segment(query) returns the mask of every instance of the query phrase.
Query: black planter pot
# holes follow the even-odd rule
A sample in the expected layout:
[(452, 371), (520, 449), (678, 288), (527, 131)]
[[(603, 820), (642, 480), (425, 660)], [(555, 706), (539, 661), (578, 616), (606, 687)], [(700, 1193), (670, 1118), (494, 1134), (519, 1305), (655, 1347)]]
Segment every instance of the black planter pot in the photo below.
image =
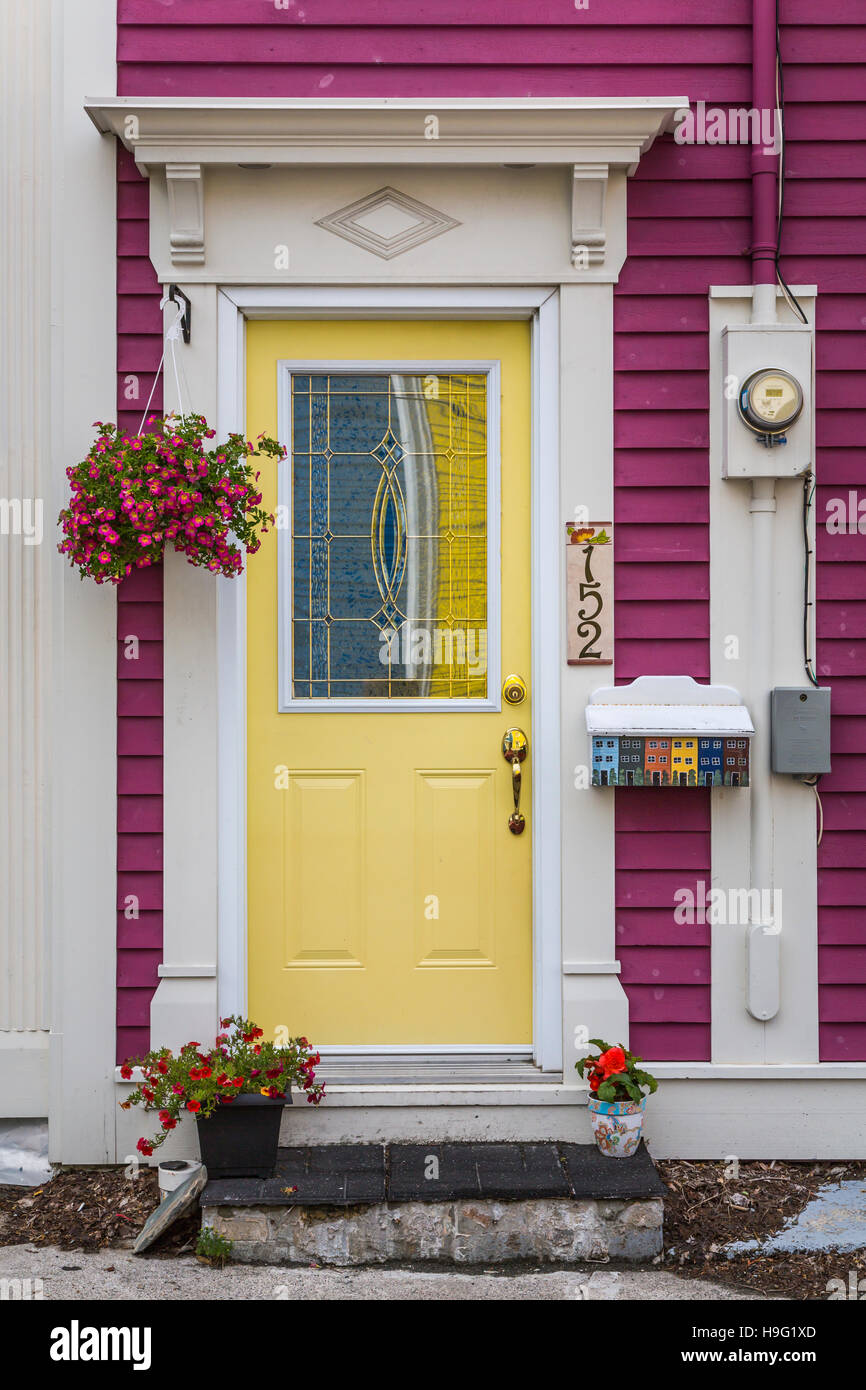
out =
[(284, 1099), (273, 1099), (257, 1095), (242, 1094), (229, 1104), (222, 1104), (207, 1118), (196, 1117), (202, 1161), (210, 1178), (252, 1177), (266, 1179), (274, 1176), (278, 1151), (280, 1124), (284, 1105), (293, 1103), (289, 1093)]

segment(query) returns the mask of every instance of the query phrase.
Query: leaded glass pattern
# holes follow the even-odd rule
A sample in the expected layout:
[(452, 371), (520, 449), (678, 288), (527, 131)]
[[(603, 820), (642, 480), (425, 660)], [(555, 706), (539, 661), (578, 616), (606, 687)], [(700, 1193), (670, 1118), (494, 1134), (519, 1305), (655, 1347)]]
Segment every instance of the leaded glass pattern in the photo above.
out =
[(470, 699), (487, 697), (488, 532), (487, 521), (487, 379), (483, 372), (418, 375), (357, 373), (293, 375), (291, 436), (292, 540), (292, 688), (294, 698), (419, 698)]

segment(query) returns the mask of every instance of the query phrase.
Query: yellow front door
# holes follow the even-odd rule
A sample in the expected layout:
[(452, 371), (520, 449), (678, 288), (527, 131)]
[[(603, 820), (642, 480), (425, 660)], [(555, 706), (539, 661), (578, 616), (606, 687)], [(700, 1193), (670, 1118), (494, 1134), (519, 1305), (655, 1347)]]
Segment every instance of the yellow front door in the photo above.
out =
[[(280, 1026), (320, 1044), (530, 1046), (531, 1015), (530, 414), (529, 328), (524, 322), (252, 322), (247, 335), (248, 436), (279, 434), (290, 453), (281, 470), (262, 467), (263, 502), (278, 521), (247, 569), (248, 890), (249, 1014), (269, 1033)], [(524, 833), (512, 834), (513, 778), (501, 746), (507, 728), (523, 729), (530, 741), (520, 796)], [(513, 672), (526, 680), (527, 698), (514, 708), (501, 699), (502, 680)]]

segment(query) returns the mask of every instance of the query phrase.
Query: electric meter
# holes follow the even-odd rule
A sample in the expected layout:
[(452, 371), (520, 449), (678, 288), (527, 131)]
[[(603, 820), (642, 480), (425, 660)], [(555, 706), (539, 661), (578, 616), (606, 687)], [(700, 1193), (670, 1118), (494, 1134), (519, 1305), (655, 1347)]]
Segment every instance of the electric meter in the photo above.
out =
[(721, 410), (721, 469), (723, 478), (790, 478), (804, 475), (813, 464), (813, 324), (736, 322), (722, 326), (721, 374), (716, 378)]
[(739, 414), (744, 423), (756, 434), (776, 436), (781, 434), (801, 415), (804, 400), (802, 388), (796, 378), (783, 369), (771, 368), (753, 372), (742, 385), (738, 399)]

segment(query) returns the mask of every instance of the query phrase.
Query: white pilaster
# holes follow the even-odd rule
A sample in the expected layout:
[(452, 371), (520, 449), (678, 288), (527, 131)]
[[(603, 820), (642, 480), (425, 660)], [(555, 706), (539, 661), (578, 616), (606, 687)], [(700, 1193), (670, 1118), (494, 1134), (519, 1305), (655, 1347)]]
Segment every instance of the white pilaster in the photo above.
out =
[[(572, 1065), (588, 1048), (575, 1048), (581, 1038), (602, 1037), (613, 1042), (628, 1042), (628, 1005), (616, 965), (614, 791), (594, 789), (588, 785), (589, 758), (584, 709), (595, 687), (614, 683), (614, 667), (566, 666), (563, 627), (561, 661), (563, 741), (562, 772), (562, 864), (564, 1037), (564, 1084), (580, 1084)], [(561, 287), (560, 359), (561, 363), (561, 496), (560, 557), (562, 592), (565, 586), (565, 527), (578, 507), (586, 508), (589, 521), (613, 521), (613, 284)]]
[[(49, 554), (54, 518), (47, 514), (46, 494), (51, 483), (47, 445), (50, 435), (50, 242), (51, 164), (40, 156), (50, 137), (47, 110), (34, 102), (35, 93), (51, 79), (51, 47), (48, 7), (38, 3), (31, 6), (6, 5), (0, 11), (4, 152), (0, 278), (0, 323), (3, 369), (0, 385), (0, 713), (3, 755), (0, 759), (0, 801), (4, 808), (4, 830), (0, 838), (0, 1029), (23, 1035), (41, 1033), (46, 1046), (49, 1021), (45, 959), (45, 810), (47, 746), (42, 709), (47, 690), (39, 677), (50, 646)], [(2, 1063), (8, 1063), (13, 1053), (3, 1051)]]
[[(163, 963), (159, 968), (160, 981), (150, 1007), (151, 1045), (177, 1048), (192, 1037), (208, 1043), (217, 1031), (217, 944), (219, 885), (218, 840), (218, 783), (219, 761), (217, 718), (218, 674), (217, 581), (208, 570), (190, 565), (185, 556), (167, 550), (164, 565), (164, 804)], [(192, 338), (189, 348), (179, 341), (174, 345), (185, 398), (180, 403), (170, 356), (165, 367), (164, 400), (166, 411), (182, 409), (203, 415), (216, 428), (216, 289), (210, 285), (191, 288)], [(175, 321), (178, 309), (169, 303), (165, 315), (166, 327)]]
[(115, 591), (83, 584), (57, 552), (56, 514), (69, 498), (65, 468), (87, 452), (95, 418), (111, 419), (115, 410), (115, 143), (96, 136), (80, 104), (87, 89), (115, 87), (115, 0), (33, 0), (0, 8), (0, 87), (3, 107), (4, 167), (0, 191), (0, 360), (0, 496), (10, 504), (0, 540), (0, 804), (5, 808), (0, 846), (0, 1115), (49, 1116), (51, 1157), (70, 1162), (106, 1162), (114, 1152), (116, 703)]

